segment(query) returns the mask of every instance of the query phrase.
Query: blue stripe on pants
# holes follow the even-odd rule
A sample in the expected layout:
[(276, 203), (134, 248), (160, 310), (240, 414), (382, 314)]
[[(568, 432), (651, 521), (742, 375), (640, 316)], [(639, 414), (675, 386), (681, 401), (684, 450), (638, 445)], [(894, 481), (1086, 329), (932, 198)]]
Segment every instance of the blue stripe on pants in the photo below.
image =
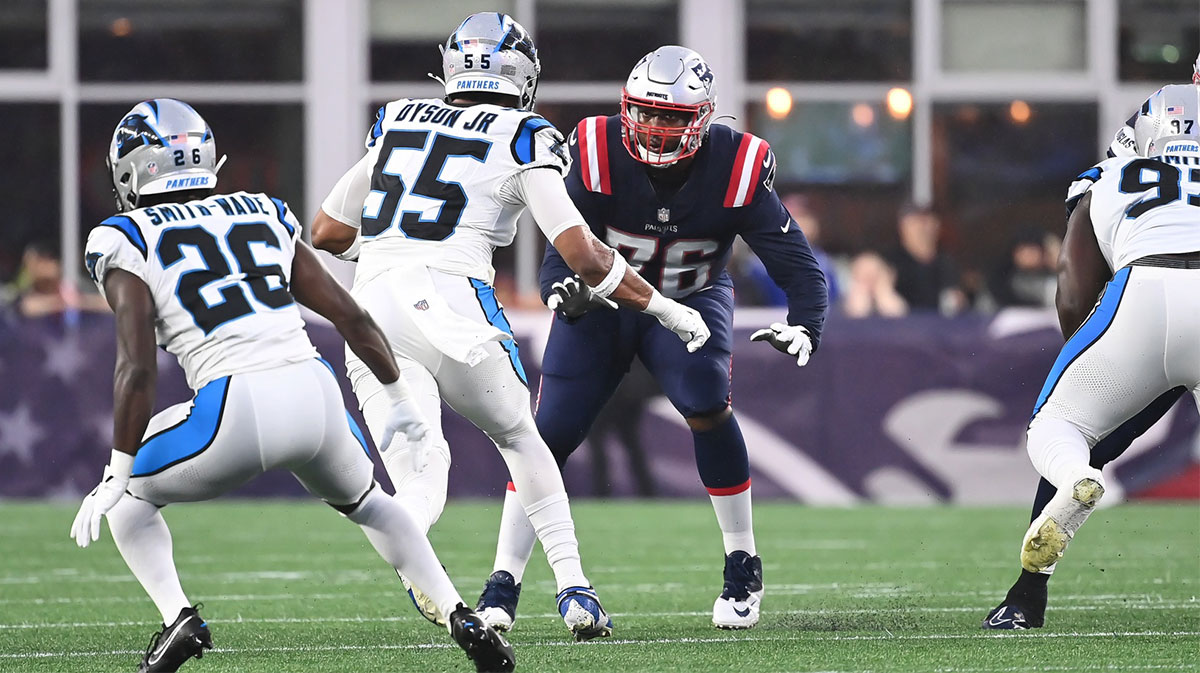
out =
[(229, 376), (211, 381), (197, 392), (188, 415), (183, 421), (152, 436), (142, 444), (134, 460), (132, 476), (141, 477), (155, 474), (201, 453), (209, 447), (219, 430), (229, 386)]
[[(485, 313), (486, 318), (491, 325), (511, 335), (513, 331), (496, 298), (494, 288), (481, 280), (469, 279), (476, 293), (477, 299)], [(517, 344), (512, 338), (499, 342), (508, 354), (514, 370), (523, 384), (528, 386), (527, 377), (519, 356)]]
[(1092, 313), (1066, 343), (1056, 360), (1040, 393), (1030, 419), (1036, 416), (1061, 378), (1065, 369), (1103, 335), (1112, 323), (1126, 287), (1131, 267), (1125, 267), (1118, 271), (1114, 277), (1107, 283), (1097, 306)]

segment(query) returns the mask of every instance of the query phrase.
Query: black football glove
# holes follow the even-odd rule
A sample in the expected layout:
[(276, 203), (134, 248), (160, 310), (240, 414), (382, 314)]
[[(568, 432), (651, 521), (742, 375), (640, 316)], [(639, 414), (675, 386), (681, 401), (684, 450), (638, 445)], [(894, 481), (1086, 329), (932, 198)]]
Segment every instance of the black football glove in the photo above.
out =
[(577, 275), (568, 277), (552, 285), (553, 293), (546, 299), (546, 306), (569, 321), (574, 321), (588, 312), (597, 308), (615, 309), (619, 306), (610, 300), (594, 293), (589, 286), (582, 282)]

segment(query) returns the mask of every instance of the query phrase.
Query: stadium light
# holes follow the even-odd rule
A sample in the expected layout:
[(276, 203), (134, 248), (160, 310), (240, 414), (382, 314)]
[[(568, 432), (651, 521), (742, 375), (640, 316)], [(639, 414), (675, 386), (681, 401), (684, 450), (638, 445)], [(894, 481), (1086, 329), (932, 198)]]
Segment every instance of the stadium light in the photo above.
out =
[(907, 119), (912, 112), (913, 104), (913, 99), (911, 93), (906, 89), (899, 87), (894, 87), (887, 92), (886, 97), (886, 103), (889, 113), (894, 119), (901, 120)]
[(1013, 100), (1010, 105), (1009, 112), (1010, 116), (1015, 124), (1022, 125), (1028, 122), (1031, 117), (1031, 108), (1027, 102), (1020, 100)]
[(851, 109), (851, 119), (857, 126), (865, 128), (871, 126), (875, 121), (875, 113), (873, 108), (867, 103), (857, 103)]
[(766, 105), (769, 116), (774, 119), (782, 119), (787, 117), (792, 109), (793, 101), (791, 94), (787, 89), (780, 87), (773, 87), (766, 92)]

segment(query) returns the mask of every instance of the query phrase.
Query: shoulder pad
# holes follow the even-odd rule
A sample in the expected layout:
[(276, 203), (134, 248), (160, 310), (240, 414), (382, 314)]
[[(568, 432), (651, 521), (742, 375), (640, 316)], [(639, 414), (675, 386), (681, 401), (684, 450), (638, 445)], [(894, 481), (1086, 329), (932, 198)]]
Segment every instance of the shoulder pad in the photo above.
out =
[(775, 171), (775, 161), (769, 145), (766, 141), (749, 133), (744, 133), (738, 142), (736, 153), (733, 159), (730, 177), (723, 205), (727, 208), (744, 206), (752, 202), (760, 182), (765, 189), (771, 190)]
[(1069, 187), (1065, 204), (1066, 208), (1066, 216), (1069, 218), (1082, 197), (1101, 177), (1103, 173), (1103, 169), (1100, 165), (1096, 165), (1076, 177)]
[(129, 215), (114, 215), (101, 222), (98, 227), (110, 227), (120, 231), (141, 254), (144, 259), (148, 257), (148, 247), (144, 236), (140, 228), (134, 220)]
[[(510, 145), (510, 150), (516, 163), (521, 166), (533, 164), (556, 166), (564, 172), (569, 163), (563, 137), (551, 123), (539, 115), (533, 114), (527, 116), (518, 123)], [(538, 145), (542, 145), (546, 151), (539, 157)], [(544, 140), (539, 141), (539, 136), (545, 136)]]
[(580, 176), (585, 187), (590, 191), (608, 195), (612, 194), (609, 157), (608, 128), (609, 123), (620, 123), (615, 118), (596, 116), (581, 120), (573, 133), (579, 144)]

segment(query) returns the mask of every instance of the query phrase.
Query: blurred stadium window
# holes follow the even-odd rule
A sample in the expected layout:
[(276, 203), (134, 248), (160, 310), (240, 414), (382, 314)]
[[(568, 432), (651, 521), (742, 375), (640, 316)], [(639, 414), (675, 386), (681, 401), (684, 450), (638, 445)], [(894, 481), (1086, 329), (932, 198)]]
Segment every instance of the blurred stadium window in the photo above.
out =
[(912, 2), (897, 0), (843, 0), (839, 2), (824, 0), (746, 0), (746, 63), (748, 79), (755, 81), (793, 80), (831, 82), (836, 81), (885, 81), (908, 80), (912, 78)]
[(0, 103), (0, 146), (5, 147), (4, 160), (0, 165), (0, 181), (4, 183), (5, 206), (10, 212), (0, 232), (0, 284), (10, 282), (19, 269), (22, 251), (27, 244), (36, 240), (57, 240), (61, 215), (59, 169), (59, 105), (52, 103)]
[[(298, 212), (304, 200), (304, 146), (295, 139), (303, 137), (303, 112), (300, 105), (231, 104), (196, 103), (195, 107), (208, 121), (216, 139), (219, 154), (227, 154), (229, 159), (220, 171), (219, 182), (221, 191), (261, 191), (285, 200)], [(80, 137), (85, 140), (81, 157), (81, 192), (80, 213), (85, 232), (114, 212), (111, 179), (104, 168), (104, 156), (113, 128), (131, 106), (123, 104), (85, 104), (80, 109)], [(300, 220), (305, 223), (306, 217), (301, 211)]]
[(47, 0), (5, 0), (0, 5), (0, 69), (45, 69), (48, 64), (48, 33), (47, 29), (48, 15)]
[[(514, 0), (462, 0), (455, 2), (431, 2), (427, 0), (370, 0), (369, 13), (370, 49), (370, 78), (374, 81), (427, 81), (427, 72), (441, 76), (441, 64), (437, 46), (445, 41), (449, 32), (471, 13), (486, 11), (514, 14)], [(516, 15), (518, 22), (523, 18)]]
[(934, 105), (933, 126), (935, 203), (940, 204), (947, 235), (959, 258), (974, 264), (985, 263), (1006, 248), (1014, 232), (1033, 227), (1061, 233), (1064, 219), (1063, 201), (1066, 187), (1072, 177), (1097, 161), (1092, 139), (1098, 134), (1097, 107), (1091, 103), (1027, 103), (1028, 117), (1014, 117), (1012, 103), (950, 103)]
[(1200, 4), (1193, 0), (1121, 0), (1119, 4), (1118, 24), (1119, 58), (1119, 79), (1131, 81), (1151, 81), (1158, 83), (1187, 81), (1179, 76), (1186, 73), (1188, 63), (1193, 63), (1200, 48), (1200, 31), (1196, 30), (1200, 17)]
[(82, 81), (105, 81), (127, 83), (134, 79), (146, 81), (296, 81), (302, 78), (302, 0), (193, 0), (183, 3), (173, 0), (79, 0), (79, 76)]
[(943, 67), (946, 72), (1012, 72), (1081, 71), (1086, 68), (1086, 2), (1082, 0), (1061, 0), (1049, 3), (1039, 0), (945, 0), (943, 5), (942, 38), (942, 53)]
[(538, 0), (535, 5), (537, 19), (535, 32), (540, 52), (554, 56), (542, 59), (544, 81), (624, 81), (635, 63), (641, 56), (665, 44), (678, 44), (680, 40), (678, 15), (679, 9), (677, 0)]

